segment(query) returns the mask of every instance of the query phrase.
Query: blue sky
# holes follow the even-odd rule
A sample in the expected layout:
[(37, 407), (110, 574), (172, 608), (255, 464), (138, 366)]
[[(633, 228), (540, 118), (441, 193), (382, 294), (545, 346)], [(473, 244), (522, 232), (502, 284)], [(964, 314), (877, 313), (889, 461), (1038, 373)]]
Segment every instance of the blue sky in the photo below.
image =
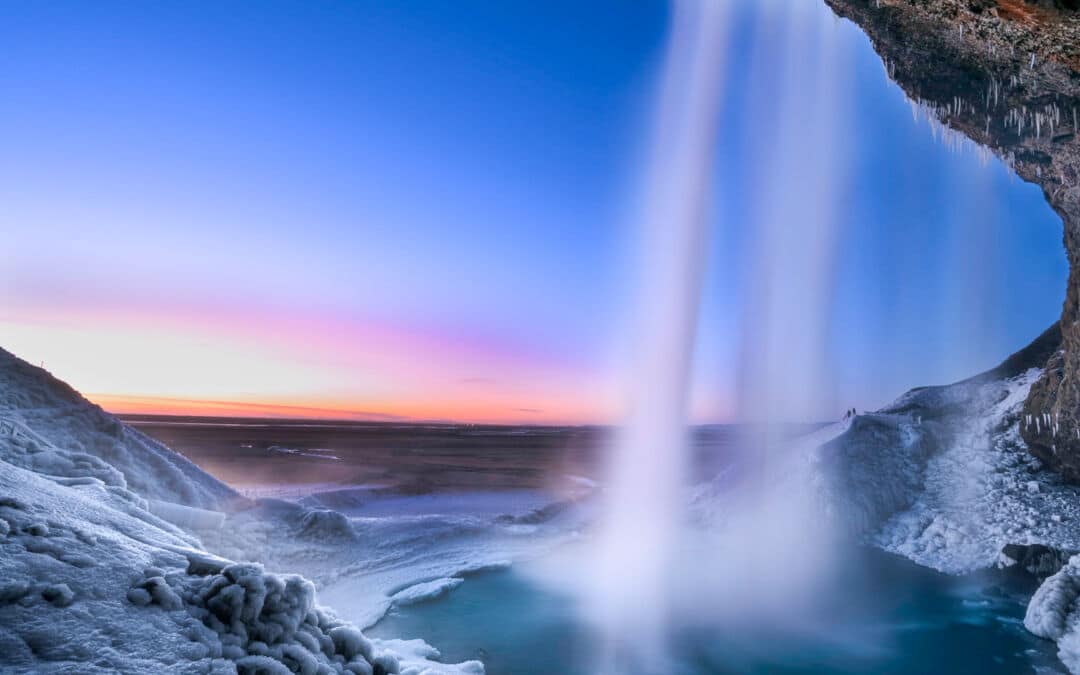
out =
[[(603, 419), (610, 411), (610, 367), (627, 295), (628, 206), (644, 145), (669, 14), (665, 2), (459, 2), (21, 3), (1, 7), (0, 219), (7, 243), (0, 259), (0, 341), (95, 395), (267, 401), (256, 386), (173, 389), (101, 375), (89, 362), (122, 361), (125, 354), (79, 348), (78, 335), (100, 335), (116, 317), (146, 350), (144, 362), (111, 365), (146, 373), (156, 360), (175, 360), (139, 322), (169, 327), (176, 317), (204, 353), (220, 341), (258, 340), (245, 330), (254, 325), (289, 337), (269, 357), (337, 373), (309, 378), (291, 365), (278, 379), (298, 382), (273, 391), (273, 403), (425, 416), (445, 401), (447, 418), (549, 421)], [(837, 405), (876, 406), (911, 386), (956, 379), (992, 365), (1049, 326), (1060, 310), (1066, 272), (1059, 222), (1038, 191), (970, 154), (951, 154), (916, 122), (864, 37), (847, 24), (836, 33), (850, 47), (852, 171), (841, 218), (830, 339)], [(747, 108), (745, 72), (756, 38), (753, 12), (742, 15), (733, 43), (729, 92), (715, 186), (727, 206), (717, 214), (696, 370), (703, 419), (727, 419), (737, 370), (748, 223), (736, 197), (752, 177), (739, 171), (761, 151), (750, 124), (759, 111)], [(240, 379), (220, 363), (202, 379)], [(367, 330), (413, 338), (364, 340)], [(416, 364), (397, 378), (394, 363)], [(502, 400), (506, 410), (481, 413)]]

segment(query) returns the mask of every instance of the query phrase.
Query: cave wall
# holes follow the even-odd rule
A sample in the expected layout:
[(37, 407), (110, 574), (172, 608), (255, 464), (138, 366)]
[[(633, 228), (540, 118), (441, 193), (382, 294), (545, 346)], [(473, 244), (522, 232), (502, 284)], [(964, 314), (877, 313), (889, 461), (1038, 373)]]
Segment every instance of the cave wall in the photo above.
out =
[[(920, 113), (928, 117), (946, 143), (958, 145), (959, 133), (1007, 162), (1022, 179), (1041, 186), (1047, 201), (1062, 219), (1070, 274), (1061, 319), (1061, 350), (1052, 355), (1026, 403), (1020, 430), (1032, 453), (1074, 481), (1080, 482), (1080, 127), (1080, 15), (1073, 0), (823, 0), (838, 15), (854, 22), (868, 35), (892, 79), (903, 89)], [(1028, 414), (1051, 423), (1026, 424)]]

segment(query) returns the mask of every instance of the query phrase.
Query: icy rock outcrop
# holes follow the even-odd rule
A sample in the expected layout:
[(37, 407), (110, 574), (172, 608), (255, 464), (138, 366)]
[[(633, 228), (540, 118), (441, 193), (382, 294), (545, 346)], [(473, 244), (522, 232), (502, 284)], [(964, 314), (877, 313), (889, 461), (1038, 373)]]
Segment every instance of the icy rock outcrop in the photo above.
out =
[[(64, 486), (28, 470), (0, 461), (0, 554), (0, 670), (7, 672), (50, 672), (111, 673), (209, 671), (212, 663), (195, 659), (189, 641), (161, 612), (140, 618), (126, 597), (133, 572), (150, 567), (176, 565), (184, 560), (172, 551), (191, 547), (198, 542), (174, 529), (163, 528), (140, 516), (139, 507), (116, 488), (96, 481)], [(8, 454), (11, 439), (0, 439), (0, 459)]]
[(1080, 607), (1077, 602), (1080, 597), (1080, 556), (1074, 556), (1061, 570), (1044, 581), (1031, 599), (1024, 620), (1025, 627), (1035, 635), (1057, 641), (1059, 658), (1072, 673), (1080, 672)]
[(1002, 561), (1006, 567), (1015, 565), (1029, 574), (1044, 579), (1055, 574), (1062, 569), (1077, 552), (1058, 549), (1040, 544), (1023, 545), (1019, 544), (1006, 544), (1002, 550)]

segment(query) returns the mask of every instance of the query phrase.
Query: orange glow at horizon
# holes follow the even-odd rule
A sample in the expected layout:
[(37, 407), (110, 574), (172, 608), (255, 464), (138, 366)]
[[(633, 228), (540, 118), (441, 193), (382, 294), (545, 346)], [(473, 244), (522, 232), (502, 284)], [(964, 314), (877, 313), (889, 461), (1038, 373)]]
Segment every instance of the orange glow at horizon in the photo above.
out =
[(142, 414), (155, 415), (253, 418), (420, 423), (534, 424), (543, 425), (578, 425), (602, 423), (609, 420), (585, 415), (579, 410), (559, 410), (531, 408), (504, 409), (486, 402), (458, 401), (435, 402), (428, 404), (391, 403), (381, 407), (354, 405), (344, 402), (279, 404), (273, 403), (195, 400), (152, 397), (132, 397), (119, 395), (87, 393), (86, 398), (115, 414), (126, 415)]
[(585, 424), (613, 422), (616, 406), (609, 378), (507, 345), (370, 322), (346, 322), (325, 316), (271, 312), (228, 313), (200, 308), (163, 311), (66, 307), (61, 311), (0, 312), (0, 346), (35, 364), (41, 364), (107, 410), (114, 413), (277, 418), (516, 424)]

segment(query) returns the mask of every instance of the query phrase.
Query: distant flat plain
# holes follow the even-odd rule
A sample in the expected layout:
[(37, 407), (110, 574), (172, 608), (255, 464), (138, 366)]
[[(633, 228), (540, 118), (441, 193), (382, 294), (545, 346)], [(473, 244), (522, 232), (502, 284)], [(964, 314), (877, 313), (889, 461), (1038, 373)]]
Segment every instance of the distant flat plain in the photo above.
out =
[[(398, 493), (421, 494), (436, 492), (535, 489), (554, 489), (568, 481), (599, 480), (603, 472), (603, 458), (615, 435), (613, 428), (600, 426), (516, 426), (232, 418), (142, 415), (128, 415), (123, 421), (175, 449), (205, 470), (238, 489), (254, 493), (265, 490), (309, 492), (313, 488), (366, 485)], [(694, 474), (705, 476), (718, 469), (734, 435), (734, 426), (714, 425), (694, 428)]]

